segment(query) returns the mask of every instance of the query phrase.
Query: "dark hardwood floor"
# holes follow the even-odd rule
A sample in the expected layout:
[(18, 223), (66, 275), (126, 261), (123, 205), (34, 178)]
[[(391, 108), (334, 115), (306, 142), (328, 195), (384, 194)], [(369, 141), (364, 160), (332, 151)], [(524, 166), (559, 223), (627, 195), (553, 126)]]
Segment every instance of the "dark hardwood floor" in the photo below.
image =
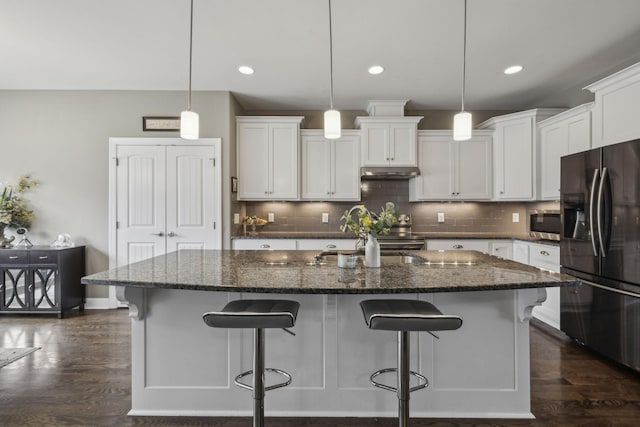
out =
[[(238, 427), (251, 425), (250, 418), (130, 417), (126, 415), (130, 407), (130, 325), (126, 310), (87, 310), (84, 315), (73, 314), (62, 320), (52, 317), (24, 316), (0, 316), (0, 347), (42, 346), (41, 350), (0, 369), (0, 426), (199, 426)], [(531, 326), (532, 411), (536, 420), (466, 419), (413, 419), (411, 426), (559, 426), (640, 426), (640, 376), (605, 360), (573, 344), (562, 335), (542, 326)], [(352, 427), (377, 426), (391, 427), (397, 425), (396, 419), (356, 418), (267, 418), (266, 425), (284, 427), (302, 426), (309, 427), (347, 426)]]

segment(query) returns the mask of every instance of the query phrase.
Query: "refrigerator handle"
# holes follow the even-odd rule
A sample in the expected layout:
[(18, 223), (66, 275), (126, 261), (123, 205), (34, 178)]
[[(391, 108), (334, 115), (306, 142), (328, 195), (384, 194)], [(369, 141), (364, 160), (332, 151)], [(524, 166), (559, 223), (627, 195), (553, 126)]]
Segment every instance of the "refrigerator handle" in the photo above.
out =
[(598, 255), (598, 250), (596, 242), (596, 227), (598, 235), (600, 233), (599, 224), (594, 221), (594, 209), (596, 189), (598, 178), (599, 173), (599, 169), (594, 169), (594, 174), (591, 187), (590, 193), (589, 214), (589, 218), (591, 229), (591, 242), (594, 255), (596, 258)]
[(602, 171), (602, 174), (599, 186), (598, 195), (597, 212), (598, 235), (600, 250), (601, 248), (602, 257), (606, 257), (606, 252), (604, 243), (602, 230), (604, 227), (601, 216), (603, 199), (603, 192), (608, 170), (605, 166)]

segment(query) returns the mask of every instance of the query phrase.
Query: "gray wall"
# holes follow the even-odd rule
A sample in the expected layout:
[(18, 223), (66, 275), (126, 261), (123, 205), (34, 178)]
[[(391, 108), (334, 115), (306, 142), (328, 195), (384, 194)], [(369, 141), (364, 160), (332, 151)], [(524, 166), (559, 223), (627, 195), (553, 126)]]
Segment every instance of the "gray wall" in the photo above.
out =
[[(77, 243), (87, 245), (87, 273), (108, 269), (108, 137), (178, 137), (178, 132), (142, 132), (142, 116), (178, 116), (187, 104), (186, 92), (124, 91), (0, 91), (0, 145), (2, 164), (0, 168), (0, 183), (15, 182), (18, 176), (28, 173), (40, 180), (40, 185), (26, 195), (36, 215), (30, 234), (32, 243), (49, 245), (60, 232), (70, 233)], [(223, 225), (229, 222), (230, 174), (235, 173), (235, 116), (241, 109), (229, 92), (200, 92), (193, 94), (192, 109), (200, 114), (201, 137), (222, 137), (223, 191)], [(89, 297), (107, 297), (107, 288), (91, 287), (87, 293)], [(229, 227), (224, 227), (223, 241), (228, 242)]]

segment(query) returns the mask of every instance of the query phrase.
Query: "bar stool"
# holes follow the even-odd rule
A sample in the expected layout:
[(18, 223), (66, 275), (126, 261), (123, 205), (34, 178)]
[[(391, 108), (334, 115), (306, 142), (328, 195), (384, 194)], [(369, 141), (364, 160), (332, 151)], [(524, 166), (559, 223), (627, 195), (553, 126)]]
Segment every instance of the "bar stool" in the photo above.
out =
[[(208, 312), (203, 314), (203, 320), (209, 327), (230, 328), (254, 328), (253, 369), (237, 375), (234, 380), (235, 384), (243, 388), (253, 391), (253, 427), (264, 427), (264, 402), (265, 392), (289, 385), (292, 377), (284, 371), (272, 368), (265, 368), (265, 343), (264, 328), (280, 328), (293, 335), (294, 333), (286, 329), (295, 325), (299, 305), (297, 301), (283, 300), (261, 300), (237, 300), (229, 302), (220, 312)], [(287, 380), (280, 383), (268, 386), (264, 384), (264, 371), (273, 372), (282, 376)], [(253, 384), (247, 384), (241, 381), (245, 377), (253, 374)]]
[[(409, 331), (425, 331), (439, 339), (432, 331), (457, 330), (462, 324), (462, 320), (459, 316), (451, 315), (444, 315), (432, 304), (426, 301), (398, 299), (376, 299), (362, 301), (360, 303), (367, 325), (370, 329), (398, 331), (398, 367), (381, 369), (373, 373), (370, 377), (370, 381), (374, 386), (397, 393), (399, 404), (398, 409), (399, 427), (405, 427), (409, 425), (409, 407), (410, 393), (427, 387), (428, 383), (427, 378), (420, 374), (410, 370), (410, 346)], [(375, 377), (388, 372), (397, 372), (397, 387), (390, 386), (376, 381)], [(410, 388), (410, 374), (419, 379), (419, 384)]]

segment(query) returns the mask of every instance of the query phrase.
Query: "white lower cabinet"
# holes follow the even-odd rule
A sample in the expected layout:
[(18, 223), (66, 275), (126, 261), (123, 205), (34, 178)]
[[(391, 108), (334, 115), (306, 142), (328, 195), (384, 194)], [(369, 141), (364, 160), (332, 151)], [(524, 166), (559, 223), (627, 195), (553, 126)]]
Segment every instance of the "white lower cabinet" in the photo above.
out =
[(490, 250), (491, 248), (490, 254), (500, 258), (509, 259), (509, 260), (513, 259), (513, 240), (493, 240), (490, 244)]
[(232, 248), (236, 250), (296, 250), (297, 247), (295, 239), (232, 239)]
[(356, 240), (354, 239), (344, 238), (346, 239), (297, 239), (297, 249), (300, 250), (354, 250), (355, 248)]
[(473, 250), (485, 253), (489, 253), (490, 241), (481, 239), (426, 239), (426, 246), (427, 250)]
[(513, 241), (513, 253), (512, 260), (525, 264), (529, 265), (529, 245), (527, 242), (519, 241)]
[[(559, 247), (549, 245), (533, 243), (528, 243), (529, 249), (529, 260), (528, 264), (539, 268), (556, 272), (560, 272), (560, 260)], [(542, 305), (534, 308), (533, 315), (538, 319), (557, 329), (560, 329), (560, 287), (546, 287), (547, 294), (547, 298)]]

